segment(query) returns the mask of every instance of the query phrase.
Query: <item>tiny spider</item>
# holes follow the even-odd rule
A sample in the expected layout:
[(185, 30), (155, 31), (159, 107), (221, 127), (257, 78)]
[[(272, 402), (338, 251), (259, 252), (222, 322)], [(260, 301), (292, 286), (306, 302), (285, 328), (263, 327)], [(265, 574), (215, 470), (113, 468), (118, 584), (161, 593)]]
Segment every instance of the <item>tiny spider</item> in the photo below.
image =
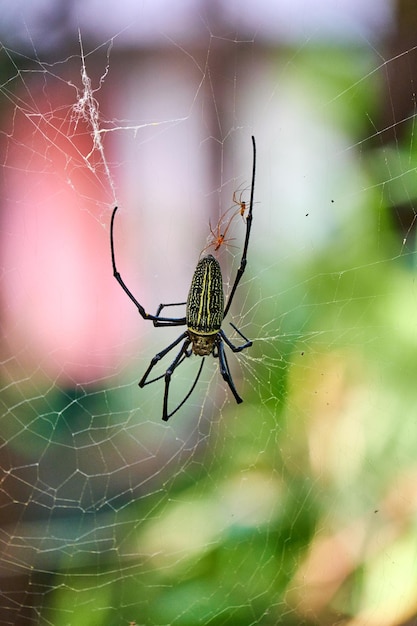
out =
[(223, 231), (222, 226), (227, 210), (220, 218), (214, 232), (211, 226), (211, 223), (209, 222), (210, 231), (212, 238), (209, 244), (203, 249), (201, 254), (205, 252), (208, 249), (213, 246), (216, 253), (223, 244), (228, 244), (236, 238), (226, 238), (227, 233), (230, 227), (231, 223), (233, 219), (237, 214), (235, 213), (230, 217), (224, 230)]
[[(212, 354), (213, 358), (218, 358), (221, 376), (227, 384), (237, 403), (243, 402), (234, 385), (226, 356), (225, 343), (235, 354), (249, 347), (253, 344), (234, 324), (230, 324), (244, 342), (237, 346), (232, 343), (221, 327), (224, 318), (228, 313), (238, 286), (247, 265), (247, 254), (252, 222), (256, 164), (256, 148), (255, 139), (252, 135), (253, 157), (251, 190), (249, 210), (246, 219), (246, 231), (241, 260), (227, 300), (225, 305), (222, 276), (219, 262), (210, 254), (202, 257), (198, 262), (193, 275), (187, 301), (179, 303), (160, 304), (155, 315), (149, 314), (131, 292), (124, 282), (116, 266), (114, 243), (114, 223), (117, 207), (113, 210), (110, 228), (110, 239), (113, 274), (120, 286), (136, 307), (143, 319), (152, 321), (155, 327), (178, 326), (188, 327), (179, 337), (153, 357), (147, 369), (138, 384), (142, 387), (162, 379), (165, 383), (162, 414), (162, 420), (166, 421), (182, 407), (193, 391), (199, 379), (204, 363), (205, 356)], [(174, 409), (169, 412), (169, 390), (172, 376), (177, 367), (192, 354), (201, 356), (202, 360), (195, 379), (186, 395)], [(148, 379), (155, 365), (180, 343), (181, 347), (164, 374)], [(164, 307), (186, 305), (185, 317), (177, 318), (160, 316)], [(221, 239), (208, 245), (221, 246), (234, 215), (243, 214), (246, 209), (246, 204), (240, 201), (234, 203), (240, 205), (240, 209), (231, 217)], [(211, 231), (216, 239), (215, 232)]]
[(233, 201), (234, 205), (236, 205), (240, 207), (236, 214), (240, 214), (243, 219), (246, 209), (247, 209), (246, 202), (242, 201), (242, 197), (243, 193), (242, 191), (239, 196), (239, 200), (237, 200), (237, 192), (236, 190), (233, 194)]
[[(235, 240), (235, 237), (226, 238), (227, 233), (234, 219), (240, 214), (244, 219), (244, 214), (247, 208), (245, 201), (242, 201), (243, 192), (240, 193), (239, 200), (237, 200), (237, 191), (235, 191), (232, 198), (233, 206), (226, 210), (220, 218), (214, 231), (209, 220), (209, 225), (211, 236), (212, 237), (208, 244), (203, 249), (201, 253), (202, 254), (211, 247), (214, 247), (214, 251), (217, 252), (223, 244), (227, 244), (232, 247), (238, 247), (228, 243)], [(231, 215), (224, 229), (223, 227), (227, 213), (229, 213), (236, 205), (240, 208)]]

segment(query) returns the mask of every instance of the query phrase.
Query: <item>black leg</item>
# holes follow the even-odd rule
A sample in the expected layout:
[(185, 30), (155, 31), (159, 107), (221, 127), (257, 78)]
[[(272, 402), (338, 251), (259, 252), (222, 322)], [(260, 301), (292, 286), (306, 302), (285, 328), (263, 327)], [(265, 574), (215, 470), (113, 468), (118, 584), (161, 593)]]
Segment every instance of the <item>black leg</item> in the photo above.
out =
[(222, 328), (219, 332), (222, 338), (231, 350), (236, 353), (241, 351), (251, 346), (253, 342), (247, 338), (233, 323), (229, 323), (234, 329), (245, 341), (245, 343), (239, 346), (235, 346), (225, 334)]
[[(169, 388), (172, 375), (178, 366), (187, 358), (191, 356), (192, 352), (189, 347), (191, 342), (188, 336), (188, 331), (185, 331), (173, 342), (166, 348), (153, 357), (144, 375), (138, 384), (142, 387), (157, 381), (163, 378), (165, 379), (165, 386), (163, 406), (162, 420), (166, 421), (179, 410), (188, 399), (195, 387), (199, 379), (204, 363), (203, 357), (196, 377), (190, 389), (187, 394), (174, 410), (170, 414), (168, 410)], [(178, 353), (164, 374), (158, 376), (148, 381), (148, 377), (156, 364), (171, 350), (182, 341), (184, 341)]]
[(217, 344), (219, 363), (220, 372), (223, 378), (228, 385), (238, 404), (243, 402), (242, 398), (238, 394), (233, 381), (231, 375), (226, 356), (224, 349), (224, 345), (221, 337), (218, 337)]
[(179, 358), (186, 352), (190, 342), (187, 331), (185, 331), (173, 342), (163, 350), (155, 355), (152, 359), (145, 373), (142, 378), (138, 384), (142, 389), (145, 385), (150, 384), (162, 378), (164, 375), (159, 376), (153, 379), (148, 381), (147, 379), (152, 370), (157, 363), (169, 352), (177, 345), (183, 340), (185, 339), (184, 343), (179, 353)]
[(178, 306), (182, 306), (186, 305), (186, 302), (182, 302), (178, 303), (161, 303), (158, 307), (153, 323), (155, 327), (167, 326), (178, 325), (182, 325), (186, 323), (186, 318), (178, 318), (181, 322), (181, 324), (165, 323), (164, 324), (164, 320), (169, 319), (178, 319), (176, 318), (160, 318), (160, 314), (163, 308), (167, 307)]
[(200, 366), (193, 384), (187, 394), (174, 410), (170, 413), (168, 413), (168, 407), (169, 387), (171, 380), (171, 376), (180, 363), (184, 360), (185, 356), (190, 356), (191, 353), (187, 353), (187, 348), (183, 346), (176, 358), (165, 373), (165, 386), (162, 421), (166, 421), (180, 409), (188, 399), (193, 391), (199, 379), (204, 363), (204, 357), (202, 358)]
[[(126, 294), (137, 308), (139, 313), (143, 319), (153, 321), (155, 326), (178, 326), (186, 324), (186, 317), (178, 318), (160, 318), (158, 314), (155, 316), (148, 313), (145, 310), (128, 288), (124, 282), (120, 274), (117, 269), (115, 258), (114, 241), (114, 221), (116, 212), (118, 207), (115, 207), (113, 211), (111, 219), (110, 232), (111, 254), (113, 273), (114, 276), (117, 281)], [(169, 306), (167, 305), (160, 305), (158, 312), (160, 312), (164, 306)]]
[(241, 259), (234, 283), (230, 292), (227, 303), (224, 310), (224, 317), (226, 316), (232, 303), (235, 292), (245, 270), (247, 262), (247, 253), (252, 222), (252, 213), (254, 196), (256, 165), (256, 145), (254, 136), (252, 136), (253, 156), (252, 179), (249, 211), (246, 220), (246, 232), (244, 245)]

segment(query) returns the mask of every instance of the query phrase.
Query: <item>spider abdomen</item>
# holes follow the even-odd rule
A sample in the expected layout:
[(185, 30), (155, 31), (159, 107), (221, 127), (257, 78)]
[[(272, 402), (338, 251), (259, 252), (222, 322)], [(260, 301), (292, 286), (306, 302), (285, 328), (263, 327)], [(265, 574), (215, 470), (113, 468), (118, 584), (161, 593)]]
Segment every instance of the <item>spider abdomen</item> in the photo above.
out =
[[(221, 327), (224, 311), (224, 297), (222, 276), (220, 266), (217, 260), (212, 255), (208, 255), (199, 260), (192, 279), (190, 290), (188, 296), (186, 310), (186, 321), (188, 329), (193, 335), (201, 336), (203, 343), (207, 343), (207, 350), (210, 346), (209, 352), (195, 352), (198, 354), (210, 354), (214, 343), (214, 337), (210, 337), (217, 334)], [(204, 336), (207, 336), (207, 342), (204, 341)]]

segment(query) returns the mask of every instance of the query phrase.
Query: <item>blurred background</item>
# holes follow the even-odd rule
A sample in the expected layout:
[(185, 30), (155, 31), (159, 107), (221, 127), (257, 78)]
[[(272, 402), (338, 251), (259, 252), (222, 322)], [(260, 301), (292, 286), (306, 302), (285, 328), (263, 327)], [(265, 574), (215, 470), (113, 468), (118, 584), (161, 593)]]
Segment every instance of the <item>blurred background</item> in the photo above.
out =
[[(417, 10), (412, 0), (297, 0), (138, 2), (48, 1), (3, 3), (0, 24), (1, 284), (0, 623), (19, 625), (308, 625), (391, 626), (417, 623), (417, 399), (414, 391), (417, 362), (415, 231), (417, 186), (415, 132), (417, 57)], [(183, 332), (184, 328), (157, 328), (143, 319), (112, 276), (109, 227), (112, 208), (118, 205), (114, 232), (118, 268), (130, 290), (150, 314), (162, 303), (184, 303), (199, 255), (235, 212), (226, 241), (217, 251), (227, 295), (240, 261), (246, 226), (233, 199), (249, 203), (252, 168), (251, 134), (257, 141), (257, 174), (248, 265), (223, 328), (233, 342), (240, 342), (229, 320), (254, 341), (252, 348), (227, 357), (243, 404), (237, 405), (219, 374), (217, 359), (207, 358), (200, 382), (169, 423), (162, 423), (163, 379), (140, 390), (137, 385), (151, 358)], [(196, 376), (200, 357), (191, 357), (177, 369), (170, 388), (171, 409), (181, 402)], [(155, 370), (161, 376), (175, 355), (173, 351)], [(183, 306), (168, 313), (183, 317)]]

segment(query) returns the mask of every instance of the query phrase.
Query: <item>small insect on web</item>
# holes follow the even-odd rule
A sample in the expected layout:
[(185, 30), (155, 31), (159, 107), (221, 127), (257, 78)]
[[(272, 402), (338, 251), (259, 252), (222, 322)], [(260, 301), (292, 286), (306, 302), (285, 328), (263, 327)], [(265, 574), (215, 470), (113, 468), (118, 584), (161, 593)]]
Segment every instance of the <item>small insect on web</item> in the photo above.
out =
[[(178, 326), (188, 327), (181, 335), (165, 348), (154, 356), (139, 383), (140, 388), (164, 378), (164, 390), (162, 420), (166, 421), (180, 409), (191, 395), (200, 377), (206, 356), (212, 354), (213, 358), (218, 358), (221, 376), (227, 384), (237, 403), (241, 403), (242, 399), (237, 392), (229, 367), (225, 350), (225, 343), (235, 354), (250, 347), (253, 343), (230, 321), (231, 326), (244, 341), (240, 346), (234, 345), (221, 328), (223, 320), (228, 313), (238, 286), (246, 267), (253, 209), (256, 165), (256, 146), (255, 139), (252, 135), (253, 156), (252, 177), (249, 210), (246, 217), (246, 233), (240, 263), (226, 305), (224, 301), (223, 281), (219, 262), (210, 254), (202, 257), (198, 262), (192, 279), (187, 302), (160, 304), (154, 316), (148, 313), (125, 284), (116, 266), (114, 240), (114, 222), (118, 206), (114, 208), (111, 219), (110, 238), (113, 274), (120, 286), (137, 308), (143, 319), (152, 321), (155, 327)], [(190, 389), (175, 409), (169, 412), (169, 392), (172, 375), (179, 365), (193, 354), (201, 356), (202, 360), (195, 379)], [(180, 343), (181, 347), (164, 374), (148, 379), (157, 363)], [(181, 318), (167, 317), (160, 314), (166, 307), (186, 305), (186, 316)], [(245, 202), (237, 201), (234, 194), (234, 201), (240, 208), (230, 219), (221, 243), (211, 242), (219, 247), (224, 241), (224, 237), (233, 217), (239, 213), (243, 216), (247, 208)]]

